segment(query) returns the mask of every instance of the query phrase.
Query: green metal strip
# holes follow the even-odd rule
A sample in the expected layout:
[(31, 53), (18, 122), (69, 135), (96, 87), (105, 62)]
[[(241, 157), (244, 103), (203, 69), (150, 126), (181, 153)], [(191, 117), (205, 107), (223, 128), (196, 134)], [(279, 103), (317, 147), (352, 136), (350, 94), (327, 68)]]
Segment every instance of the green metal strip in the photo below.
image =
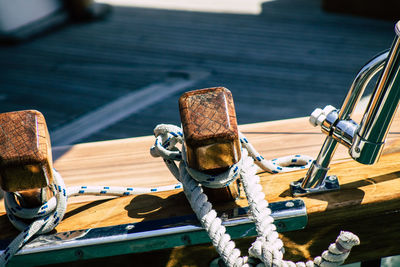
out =
[[(40, 236), (25, 246), (9, 263), (8, 267), (27, 266), (34, 266), (46, 264), (51, 264), (105, 257), (127, 254), (145, 252), (181, 246), (210, 243), (209, 235), (195, 222), (193, 215), (162, 220), (100, 228), (68, 232), (51, 235)], [(279, 202), (269, 204), (279, 232), (291, 231), (304, 228), (307, 223), (307, 216), (304, 202), (299, 200)], [(236, 208), (233, 213), (238, 215), (228, 219), (223, 223), (227, 226), (227, 231), (233, 239), (256, 236), (255, 225), (246, 214), (247, 208)]]

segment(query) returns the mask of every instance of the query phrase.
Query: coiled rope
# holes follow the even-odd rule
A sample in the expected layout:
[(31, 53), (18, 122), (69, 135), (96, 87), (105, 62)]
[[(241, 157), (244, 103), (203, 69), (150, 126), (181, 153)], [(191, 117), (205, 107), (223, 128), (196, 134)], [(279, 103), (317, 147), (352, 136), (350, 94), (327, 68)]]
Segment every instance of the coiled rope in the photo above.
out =
[[(246, 266), (268, 267), (273, 266), (289, 266), (306, 267), (315, 266), (328, 267), (341, 265), (348, 256), (352, 247), (359, 244), (359, 240), (357, 236), (349, 232), (341, 232), (336, 241), (329, 246), (328, 250), (324, 251), (320, 257), (316, 257), (313, 261), (295, 263), (283, 260), (283, 243), (279, 238), (271, 213), (261, 187), (256, 164), (264, 170), (272, 173), (292, 171), (309, 167), (312, 161), (310, 157), (298, 155), (286, 157), (270, 161), (263, 159), (248, 141), (244, 135), (240, 133), (240, 139), (242, 146), (242, 157), (239, 163), (234, 165), (227, 171), (217, 176), (208, 175), (189, 168), (184, 161), (185, 155), (184, 145), (181, 152), (175, 145), (183, 142), (182, 130), (178, 127), (173, 125), (161, 124), (156, 127), (154, 131), (156, 138), (155, 144), (150, 150), (151, 155), (155, 157), (161, 156), (172, 174), (182, 183), (185, 195), (203, 227), (207, 232), (215, 248), (227, 266), (231, 267)], [(249, 204), (250, 210), (256, 226), (257, 236), (256, 240), (249, 249), (249, 257), (240, 257), (241, 252), (235, 246), (217, 214), (203, 192), (201, 185), (216, 188), (226, 186), (238, 176), (240, 176)], [(179, 160), (179, 168), (174, 162)]]
[[(11, 223), (21, 232), (8, 246), (0, 255), (0, 267), (5, 267), (14, 254), (35, 235), (47, 233), (53, 230), (61, 221), (66, 211), (68, 197), (74, 196), (85, 195), (112, 196), (126, 196), (173, 190), (183, 188), (180, 183), (172, 185), (159, 187), (149, 188), (123, 187), (105, 186), (83, 186), (66, 188), (63, 180), (60, 174), (54, 170), (53, 183), (49, 187), (54, 196), (41, 206), (36, 208), (23, 208), (16, 200), (21, 197), (16, 193), (6, 192), (4, 198), (7, 215)], [(28, 219), (32, 223), (25, 223)]]

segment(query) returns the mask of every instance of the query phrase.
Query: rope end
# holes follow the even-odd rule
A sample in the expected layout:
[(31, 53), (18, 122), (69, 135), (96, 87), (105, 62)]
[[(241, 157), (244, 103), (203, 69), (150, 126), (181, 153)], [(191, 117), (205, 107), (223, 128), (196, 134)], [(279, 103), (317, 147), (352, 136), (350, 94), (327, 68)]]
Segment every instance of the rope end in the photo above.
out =
[(343, 248), (342, 252), (346, 252), (350, 251), (352, 247), (360, 244), (360, 241), (358, 236), (350, 232), (346, 231), (341, 231), (341, 232), (336, 241), (336, 244), (338, 248), (340, 251), (339, 247)]
[(150, 155), (153, 157), (160, 157), (160, 155), (158, 151), (155, 146), (152, 146), (150, 149)]

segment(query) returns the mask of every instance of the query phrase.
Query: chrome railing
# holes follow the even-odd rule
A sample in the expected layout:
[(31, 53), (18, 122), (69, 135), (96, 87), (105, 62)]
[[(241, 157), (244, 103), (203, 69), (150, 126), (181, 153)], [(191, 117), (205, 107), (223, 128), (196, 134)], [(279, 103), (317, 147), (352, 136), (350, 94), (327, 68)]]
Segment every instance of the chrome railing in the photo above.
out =
[[(385, 140), (392, 121), (396, 112), (400, 97), (400, 21), (395, 25), (396, 37), (389, 52), (382, 53), (371, 60), (360, 70), (353, 82), (340, 110), (338, 110), (331, 106), (328, 106), (323, 109), (317, 109), (310, 115), (310, 122), (315, 126), (320, 125), (323, 132), (328, 135), (317, 158), (309, 169), (307, 175), (302, 179), (291, 184), (291, 191), (293, 195), (297, 196), (339, 189), (339, 183), (336, 176), (327, 176), (330, 162), (339, 142), (349, 148), (349, 153), (352, 158), (357, 161), (364, 164), (373, 164), (377, 162), (384, 146)], [(383, 68), (360, 124), (358, 124), (351, 119), (352, 113), (370, 80)]]

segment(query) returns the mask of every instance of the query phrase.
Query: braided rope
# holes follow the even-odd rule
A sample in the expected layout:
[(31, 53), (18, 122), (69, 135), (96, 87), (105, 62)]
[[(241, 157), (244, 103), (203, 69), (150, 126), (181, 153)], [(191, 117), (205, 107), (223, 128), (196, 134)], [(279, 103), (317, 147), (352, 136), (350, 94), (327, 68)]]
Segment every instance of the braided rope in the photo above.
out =
[(263, 170), (272, 173), (279, 173), (295, 171), (304, 169), (309, 168), (313, 160), (312, 158), (306, 155), (294, 155), (282, 157), (270, 160), (265, 160), (257, 151), (244, 135), (240, 131), (239, 133), (240, 142), (244, 148), (246, 148), (249, 154), (254, 160), (255, 164), (259, 166)]
[[(331, 244), (328, 249), (312, 261), (295, 263), (283, 260), (283, 243), (279, 238), (268, 204), (259, 181), (256, 164), (263, 169), (272, 172), (284, 172), (301, 169), (301, 166), (290, 167), (294, 165), (307, 164), (306, 167), (312, 162), (311, 158), (298, 155), (278, 159), (273, 163), (262, 158), (254, 148), (242, 134), (240, 138), (243, 145), (241, 162), (233, 167), (234, 169), (239, 166), (240, 177), (250, 206), (250, 211), (255, 222), (257, 234), (256, 240), (249, 249), (249, 257), (241, 257), (240, 252), (235, 246), (217, 214), (208, 200), (201, 186), (204, 174), (201, 174), (200, 179), (196, 176), (198, 172), (194, 172), (188, 168), (180, 155), (177, 148), (169, 144), (163, 144), (161, 140), (168, 140), (169, 135), (176, 136), (176, 132), (172, 134), (167, 131), (181, 131), (177, 126), (162, 125), (162, 131), (155, 130), (156, 140), (155, 146), (150, 149), (153, 156), (162, 156), (167, 166), (178, 180), (182, 182), (184, 191), (191, 206), (203, 227), (207, 232), (214, 246), (227, 266), (277, 266), (293, 266), (302, 267), (319, 266), (324, 267), (337, 266), (343, 263), (348, 256), (352, 247), (359, 244), (359, 238), (350, 232), (341, 232), (335, 243)], [(180, 158), (179, 169), (174, 162), (175, 158)], [(179, 140), (172, 143), (182, 143), (182, 135), (178, 135)], [(170, 149), (174, 152), (170, 154), (157, 149), (165, 150)], [(229, 169), (222, 177), (233, 172)]]
[[(205, 186), (211, 188), (220, 188), (228, 185), (238, 178), (240, 171), (242, 167), (242, 161), (239, 161), (239, 162), (231, 166), (227, 171), (217, 175), (213, 175), (207, 174), (204, 173), (194, 169), (187, 166), (186, 167), (187, 172), (189, 173), (191, 177), (196, 177), (196, 181)], [(182, 149), (183, 158), (186, 158), (186, 154), (185, 147), (184, 145)]]
[[(65, 213), (67, 206), (67, 201), (68, 197), (83, 195), (112, 196), (125, 196), (173, 190), (182, 188), (182, 184), (178, 183), (172, 185), (150, 188), (123, 187), (103, 186), (88, 186), (72, 187), (66, 188), (63, 180), (60, 174), (54, 170), (54, 182), (49, 186), (54, 196), (41, 206), (36, 208), (24, 208), (20, 206), (16, 200), (17, 193), (6, 192), (4, 198), (7, 215), (11, 223), (21, 232), (8, 246), (0, 255), (0, 267), (5, 267), (14, 254), (35, 235), (47, 233), (53, 230), (61, 221)], [(30, 224), (26, 223), (26, 219), (33, 220)]]
[[(8, 217), (10, 221), (18, 230), (22, 231), (9, 245), (0, 256), (0, 266), (5, 266), (11, 258), (30, 238), (36, 234), (41, 234), (49, 232), (57, 226), (65, 214), (67, 197), (64, 183), (58, 172), (54, 171), (54, 181), (50, 188), (55, 196), (53, 200), (48, 202), (36, 209), (24, 209), (16, 202), (15, 195), (12, 193), (6, 192), (5, 197), (5, 205)], [(32, 218), (36, 220), (31, 224), (27, 224), (23, 219), (27, 219)]]
[(212, 204), (208, 201), (207, 197), (204, 193), (200, 183), (193, 179), (192, 178), (185, 167), (184, 162), (180, 162), (180, 179), (183, 185), (184, 192), (192, 208), (197, 216), (203, 227), (207, 232), (214, 246), (225, 262), (229, 266), (244, 266), (247, 259), (240, 257), (240, 251), (235, 247), (235, 243), (232, 241), (230, 235), (226, 233), (226, 229), (222, 224), (222, 220), (217, 217), (216, 211), (212, 208)]
[[(177, 143), (183, 144), (183, 133), (182, 129), (175, 125), (169, 124), (160, 124), (155, 127), (154, 132), (156, 139), (154, 146), (150, 150), (150, 154), (154, 157), (161, 157), (165, 160), (174, 161), (181, 161), (185, 156), (185, 146), (183, 146), (181, 152), (176, 146)], [(313, 160), (311, 157), (304, 155), (295, 155), (282, 157), (271, 160), (267, 160), (262, 157), (248, 140), (245, 135), (239, 132), (239, 138), (243, 148), (247, 150), (249, 155), (253, 158), (255, 163), (263, 170), (272, 173), (280, 173), (300, 170), (308, 168), (311, 164)], [(240, 162), (231, 166), (230, 171), (215, 176), (209, 175), (193, 169), (186, 167), (189, 173), (205, 186), (212, 188), (219, 188), (227, 185), (237, 178), (239, 171), (241, 168)], [(179, 173), (178, 168), (172, 167), (171, 171), (171, 165), (167, 164), (167, 166), (176, 178), (179, 180)]]

